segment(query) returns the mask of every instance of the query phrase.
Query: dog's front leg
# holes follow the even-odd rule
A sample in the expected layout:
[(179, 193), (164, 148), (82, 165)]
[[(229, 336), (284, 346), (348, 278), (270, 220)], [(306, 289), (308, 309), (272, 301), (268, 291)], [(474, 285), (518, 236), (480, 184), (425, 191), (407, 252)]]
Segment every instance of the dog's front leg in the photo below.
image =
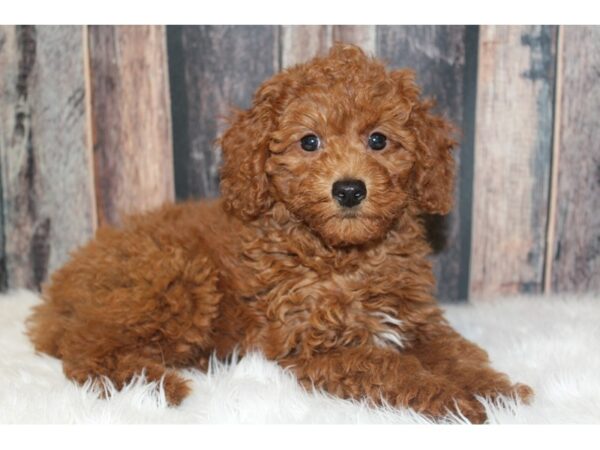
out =
[(513, 384), (506, 375), (495, 370), (491, 367), (488, 355), (483, 349), (463, 337), (446, 324), (442, 323), (435, 327), (430, 329), (428, 333), (420, 335), (407, 352), (417, 358), (425, 368), (435, 374), (448, 378), (471, 395), (476, 395), (493, 399), (499, 395), (518, 398), (528, 403), (533, 395), (533, 391), (529, 386), (519, 383)]
[(483, 422), (485, 418), (484, 409), (480, 403), (446, 378), (435, 374), (424, 368), (418, 359), (411, 355), (404, 355), (394, 350), (375, 347), (338, 349), (306, 357), (293, 357), (280, 361), (280, 364), (293, 370), (301, 383), (307, 388), (322, 389), (337, 396), (359, 400), (366, 398), (375, 404), (385, 403), (399, 407), (408, 407), (418, 412), (438, 418), (449, 413), (456, 413), (458, 408), (463, 415), (474, 422)]

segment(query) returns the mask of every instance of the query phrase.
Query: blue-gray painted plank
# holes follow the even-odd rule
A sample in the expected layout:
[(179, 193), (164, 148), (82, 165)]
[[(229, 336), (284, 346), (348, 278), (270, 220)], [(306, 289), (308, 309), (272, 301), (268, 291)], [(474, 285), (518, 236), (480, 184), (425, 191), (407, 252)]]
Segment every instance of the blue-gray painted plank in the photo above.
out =
[(455, 301), (466, 300), (468, 293), (470, 238), (470, 199), (472, 176), (472, 124), (475, 93), (474, 74), (477, 62), (477, 49), (473, 42), (477, 40), (477, 28), (461, 26), (377, 26), (377, 55), (389, 61), (393, 67), (406, 67), (416, 71), (418, 84), (422, 87), (424, 96), (436, 98), (438, 111), (464, 132), (459, 137), (460, 145), (456, 152), (457, 168), (456, 199), (454, 211), (447, 216), (428, 216), (426, 221), (430, 237), (435, 253), (432, 258), (437, 281), (437, 296), (443, 301)]
[(274, 74), (279, 68), (279, 32), (277, 26), (168, 26), (170, 69), (173, 123), (175, 138), (174, 143), (176, 190), (176, 196), (180, 199), (192, 197), (212, 197), (219, 193), (220, 152), (215, 147), (215, 141), (225, 125), (224, 117), (228, 116), (232, 107), (248, 107), (254, 92), (262, 82)]
[(39, 288), (53, 270), (63, 264), (73, 249), (82, 244), (93, 234), (96, 224), (91, 157), (88, 142), (85, 101), (84, 40), (83, 28), (78, 26), (1, 26), (0, 31), (0, 137), (0, 151), (5, 261), (7, 284), (9, 288)]
[(564, 26), (562, 32), (561, 77), (560, 120), (557, 127), (558, 151), (558, 178), (556, 188), (556, 215), (552, 219), (556, 221), (549, 273), (551, 290), (555, 292), (592, 292), (600, 290), (600, 129), (598, 125), (600, 114), (600, 26)]

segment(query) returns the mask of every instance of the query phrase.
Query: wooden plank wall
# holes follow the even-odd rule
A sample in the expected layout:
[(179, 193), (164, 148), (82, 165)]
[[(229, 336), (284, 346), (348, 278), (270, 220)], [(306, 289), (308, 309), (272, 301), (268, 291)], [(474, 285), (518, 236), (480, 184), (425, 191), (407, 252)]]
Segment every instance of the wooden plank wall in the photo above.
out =
[(0, 30), (0, 149), (2, 179), (4, 232), (4, 266), (8, 287), (38, 287), (51, 271), (65, 261), (71, 249), (85, 242), (95, 231), (96, 219), (93, 192), (91, 153), (87, 145), (86, 96), (84, 60), (84, 36), (82, 27), (64, 27), (2, 26)]
[(281, 27), (281, 67), (285, 68), (305, 61), (316, 55), (324, 55), (334, 42), (341, 41), (358, 45), (365, 51), (371, 54), (376, 54), (376, 44), (377, 26), (328, 25), (318, 26), (312, 26), (285, 26)]
[(547, 290), (554, 292), (600, 292), (600, 90), (600, 26), (567, 26), (562, 29), (558, 59), (560, 71), (555, 132), (555, 189), (550, 216), (551, 223), (547, 275)]
[(174, 26), (169, 28), (169, 39), (170, 67), (173, 110), (176, 192), (178, 199), (193, 197), (213, 197), (218, 195), (220, 154), (213, 143), (226, 125), (225, 119), (234, 107), (249, 107), (252, 94), (259, 84), (278, 70), (278, 28), (272, 27), (250, 26), (246, 27), (234, 26)]
[(167, 201), (175, 200), (169, 86), (165, 26), (131, 26), (125, 27), (103, 26), (90, 26), (89, 31), (89, 56), (92, 103), (94, 168), (99, 224), (118, 224), (125, 213), (152, 209)]
[[(378, 28), (377, 46), (378, 54), (389, 62), (393, 68), (408, 67), (414, 69), (424, 97), (434, 97), (437, 103), (436, 111), (452, 121), (459, 130), (465, 130), (473, 105), (466, 99), (472, 97), (469, 90), (474, 88), (471, 74), (475, 67), (476, 47), (471, 46), (472, 34), (467, 26), (411, 26), (401, 27), (385, 26)], [(471, 164), (473, 151), (471, 135), (463, 134), (458, 137), (461, 143), (455, 154), (459, 179), (468, 183), (456, 183), (455, 200), (455, 209), (447, 216), (427, 216), (429, 234), (435, 251), (434, 259), (434, 272), (436, 273), (438, 297), (444, 300), (466, 299), (468, 292), (469, 266), (468, 262), (470, 239), (469, 233), (470, 217), (470, 196)]]
[(476, 122), (473, 218), (470, 291), (474, 297), (528, 292), (537, 293), (543, 290), (552, 147), (553, 113), (557, 26), (485, 26), (480, 29)]
[(52, 271), (64, 263), (71, 251), (87, 241), (94, 233), (99, 224), (119, 222), (122, 212), (130, 213), (149, 208), (174, 197), (165, 32), (164, 27), (99, 27), (63, 26), (0, 26), (0, 145), (3, 245), (0, 251), (0, 279), (6, 288), (24, 287), (38, 289)]
[(427, 217), (439, 294), (443, 301), (522, 293), (600, 290), (600, 153), (597, 122), (600, 106), (598, 82), (600, 27), (522, 26), (198, 26), (0, 27), (0, 269), (0, 287), (36, 287), (68, 257), (68, 253), (90, 237), (99, 225), (119, 223), (123, 214), (151, 208), (167, 200), (218, 196), (219, 149), (214, 144), (232, 107), (247, 107), (256, 88), (273, 73), (326, 51), (334, 41), (352, 42), (387, 60), (392, 67), (412, 66), (425, 95), (437, 98), (437, 109), (462, 129), (455, 211), (449, 217)]

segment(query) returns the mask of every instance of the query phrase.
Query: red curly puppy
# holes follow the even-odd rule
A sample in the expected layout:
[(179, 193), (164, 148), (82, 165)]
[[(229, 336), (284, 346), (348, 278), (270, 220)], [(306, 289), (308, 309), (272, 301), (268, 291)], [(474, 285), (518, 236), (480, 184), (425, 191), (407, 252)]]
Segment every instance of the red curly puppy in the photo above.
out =
[(338, 396), (408, 407), (436, 418), (457, 409), (476, 423), (485, 420), (485, 411), (474, 396), (510, 395), (527, 400), (533, 393), (528, 386), (511, 384), (507, 377), (491, 369), (486, 352), (458, 335), (446, 322), (432, 295), (434, 282), (420, 214), (449, 212), (453, 200), (453, 168), (451, 126), (430, 113), (430, 104), (422, 101), (410, 70), (387, 71), (382, 63), (370, 58), (355, 46), (335, 45), (329, 55), (283, 71), (264, 84), (257, 93), (251, 109), (237, 113), (221, 141), (223, 152), (222, 199), (166, 206), (155, 212), (131, 218), (121, 228), (101, 228), (94, 240), (74, 254), (70, 262), (55, 273), (29, 323), (29, 332), (37, 350), (62, 358), (66, 376), (79, 382), (105, 375), (120, 387), (144, 369), (149, 380), (163, 380), (168, 402), (178, 405), (190, 390), (176, 368), (188, 367), (205, 368), (212, 352), (224, 358), (236, 348), (242, 353), (257, 348), (284, 367), (290, 367), (304, 386), (322, 388)]

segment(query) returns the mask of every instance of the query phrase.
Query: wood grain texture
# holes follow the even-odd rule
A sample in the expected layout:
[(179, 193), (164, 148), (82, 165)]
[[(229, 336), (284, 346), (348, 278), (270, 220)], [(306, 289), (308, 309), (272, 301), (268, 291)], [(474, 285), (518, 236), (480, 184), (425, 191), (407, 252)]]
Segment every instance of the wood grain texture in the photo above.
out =
[(555, 292), (587, 292), (600, 290), (600, 84), (600, 26), (565, 26), (562, 30), (561, 75), (562, 80), (557, 129), (558, 154), (556, 160), (558, 167), (556, 191), (556, 215), (550, 219), (555, 221), (555, 230), (549, 270), (551, 290)]
[(377, 37), (377, 27), (373, 25), (337, 25), (332, 27), (332, 41), (354, 44), (360, 47), (369, 54), (374, 55), (376, 51)]
[(368, 53), (374, 54), (376, 49), (376, 26), (370, 25), (290, 25), (281, 27), (281, 57), (282, 67), (287, 67), (304, 62), (318, 55), (323, 55), (327, 53), (333, 43), (338, 42), (351, 43), (359, 46)]
[(556, 44), (557, 28), (553, 26), (483, 26), (480, 31), (480, 44), (476, 135), (471, 278), (470, 289), (474, 298), (521, 293), (538, 293), (543, 291), (550, 170), (551, 165)]
[(84, 37), (82, 26), (1, 26), (0, 31), (0, 149), (6, 275), (8, 288), (39, 288), (51, 271), (64, 263), (70, 251), (82, 244), (93, 235), (96, 225), (90, 150), (87, 145), (85, 110)]
[(90, 26), (89, 31), (89, 49), (91, 74), (92, 105), (94, 132), (93, 137), (96, 189), (99, 223), (118, 224), (124, 214), (148, 210), (174, 199), (174, 180), (171, 121), (165, 27), (161, 26)]
[(287, 25), (281, 27), (281, 67), (286, 68), (308, 60), (315, 56), (326, 54), (333, 42), (333, 26), (329, 25)]
[(226, 125), (225, 119), (234, 107), (249, 107), (254, 92), (262, 82), (269, 78), (278, 70), (279, 31), (277, 26), (173, 26), (169, 28), (169, 39), (171, 87), (175, 136), (176, 179), (177, 198), (217, 196), (219, 189), (220, 152), (215, 148), (215, 141)]
[(474, 100), (473, 85), (470, 74), (475, 71), (476, 54), (470, 50), (469, 40), (476, 36), (477, 29), (461, 26), (378, 26), (377, 31), (377, 54), (396, 68), (405, 67), (415, 70), (418, 84), (422, 87), (424, 97), (434, 97), (437, 102), (436, 111), (453, 122), (458, 129), (467, 131), (457, 136), (462, 143), (456, 153), (459, 180), (456, 186), (454, 211), (447, 216), (426, 216), (426, 222), (434, 251), (433, 261), (437, 284), (437, 294), (441, 301), (454, 301), (466, 299), (468, 291), (470, 240), (470, 194), (472, 149), (469, 124), (472, 114), (468, 107)]
[[(2, 151), (4, 137), (2, 128), (0, 128), (0, 292), (6, 291), (8, 287), (8, 279), (6, 263), (5, 233), (4, 218), (3, 169), (3, 149)], [(2, 27), (0, 25), (0, 68), (4, 66), (5, 61), (3, 57), (3, 47), (6, 42), (6, 36)], [(4, 117), (0, 111), (0, 126), (4, 126)], [(0, 110), (2, 107), (4, 98), (2, 93), (0, 91)], [(0, 86), (3, 86), (3, 81), (0, 75)]]

